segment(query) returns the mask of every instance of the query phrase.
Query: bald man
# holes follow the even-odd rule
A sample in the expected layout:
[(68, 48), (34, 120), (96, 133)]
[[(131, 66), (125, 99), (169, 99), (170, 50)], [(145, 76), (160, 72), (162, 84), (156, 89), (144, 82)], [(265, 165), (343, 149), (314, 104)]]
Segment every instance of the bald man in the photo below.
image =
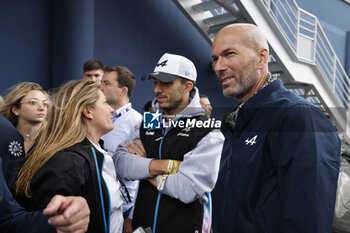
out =
[(271, 76), (268, 69), (268, 62), (269, 50), (267, 41), (259, 28), (250, 24), (234, 24), (225, 27), (218, 33), (213, 42), (212, 57), (214, 69), (222, 85), (223, 93), (226, 97), (233, 98), (239, 102), (238, 108), (225, 116), (223, 131), (225, 138), (224, 148), (222, 153), (219, 177), (213, 193), (213, 224), (214, 232), (237, 233), (302, 233), (331, 233), (339, 166), (340, 152), (340, 142), (335, 129), (319, 109), (308, 102), (285, 89), (281, 81)]

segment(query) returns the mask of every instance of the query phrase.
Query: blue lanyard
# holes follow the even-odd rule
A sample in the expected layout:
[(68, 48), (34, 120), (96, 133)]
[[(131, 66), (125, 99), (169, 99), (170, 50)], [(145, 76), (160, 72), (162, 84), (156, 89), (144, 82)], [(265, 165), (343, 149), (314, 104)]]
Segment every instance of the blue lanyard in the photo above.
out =
[[(158, 194), (156, 204), (154, 217), (153, 224), (153, 229), (152, 229), (154, 233), (156, 232), (156, 225), (158, 213), (159, 207), (160, 199), (162, 195), (161, 192), (158, 192)], [(159, 148), (159, 159), (162, 159), (161, 152), (163, 141), (166, 135), (173, 127), (173, 126), (170, 127), (166, 129), (163, 128), (163, 125), (162, 127), (163, 135), (162, 137)]]
[[(104, 223), (105, 233), (109, 233), (110, 223), (110, 216), (111, 206), (109, 209), (109, 219), (107, 224), (107, 221), (104, 209), (105, 208), (103, 195), (102, 190), (102, 186), (100, 177), (100, 173), (99, 169), (96, 155), (95, 150), (93, 146), (91, 146), (91, 147), (94, 157), (96, 169), (98, 181), (100, 196), (101, 200), (102, 212)], [(102, 167), (103, 169), (103, 166)]]

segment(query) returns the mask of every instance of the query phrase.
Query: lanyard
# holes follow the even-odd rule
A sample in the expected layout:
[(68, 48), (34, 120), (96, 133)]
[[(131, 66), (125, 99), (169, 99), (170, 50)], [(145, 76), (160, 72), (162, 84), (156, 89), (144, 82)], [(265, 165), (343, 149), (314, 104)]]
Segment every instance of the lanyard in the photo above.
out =
[[(93, 153), (96, 169), (97, 176), (98, 182), (99, 191), (100, 193), (101, 205), (103, 220), (105, 231), (105, 233), (109, 233), (110, 231), (110, 224), (111, 210), (111, 206), (110, 206), (109, 207), (109, 216), (108, 221), (105, 213), (105, 208), (103, 194), (102, 187), (101, 175), (100, 173), (95, 150), (93, 146), (91, 146), (91, 149)], [(109, 199), (109, 205), (110, 205), (110, 198), (109, 195), (108, 186), (106, 185), (107, 190)], [(104, 157), (103, 159), (102, 169), (103, 171)]]
[(130, 106), (128, 107), (119, 113), (117, 114), (113, 114), (113, 123), (114, 123), (116, 119), (122, 116), (122, 115), (130, 110), (131, 110), (132, 107)]

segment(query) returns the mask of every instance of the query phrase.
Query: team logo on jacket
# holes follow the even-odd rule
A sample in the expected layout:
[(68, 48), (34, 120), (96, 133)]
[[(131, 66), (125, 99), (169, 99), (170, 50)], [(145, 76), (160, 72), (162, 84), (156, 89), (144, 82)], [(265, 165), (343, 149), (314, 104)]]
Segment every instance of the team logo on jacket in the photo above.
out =
[(158, 109), (156, 112), (144, 112), (144, 120), (143, 125), (144, 129), (160, 129), (161, 127), (161, 112), (160, 114)]
[(153, 136), (155, 133), (154, 131), (147, 130), (145, 133), (145, 135)]
[(189, 137), (190, 136), (189, 133), (191, 129), (190, 127), (185, 127), (187, 128), (184, 128), (181, 132), (176, 135), (178, 136), (182, 136)]
[(256, 135), (250, 139), (248, 137), (245, 141), (246, 145), (254, 146), (252, 145), (256, 144), (256, 140), (258, 135)]
[(24, 154), (22, 144), (17, 141), (13, 141), (9, 144), (8, 148), (11, 155), (18, 157), (22, 156)]

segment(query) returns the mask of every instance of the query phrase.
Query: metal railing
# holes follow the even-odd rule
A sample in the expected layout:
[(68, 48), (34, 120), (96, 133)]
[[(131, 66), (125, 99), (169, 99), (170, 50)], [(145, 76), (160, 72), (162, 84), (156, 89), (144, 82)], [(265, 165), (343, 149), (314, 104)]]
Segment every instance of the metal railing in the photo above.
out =
[(291, 48), (299, 60), (316, 65), (322, 75), (322, 77), (326, 82), (333, 92), (339, 99), (349, 114), (350, 108), (350, 80), (337, 56), (316, 16), (298, 7), (297, 3), (293, 0), (260, 0), (263, 4), (270, 15), (283, 34)]

